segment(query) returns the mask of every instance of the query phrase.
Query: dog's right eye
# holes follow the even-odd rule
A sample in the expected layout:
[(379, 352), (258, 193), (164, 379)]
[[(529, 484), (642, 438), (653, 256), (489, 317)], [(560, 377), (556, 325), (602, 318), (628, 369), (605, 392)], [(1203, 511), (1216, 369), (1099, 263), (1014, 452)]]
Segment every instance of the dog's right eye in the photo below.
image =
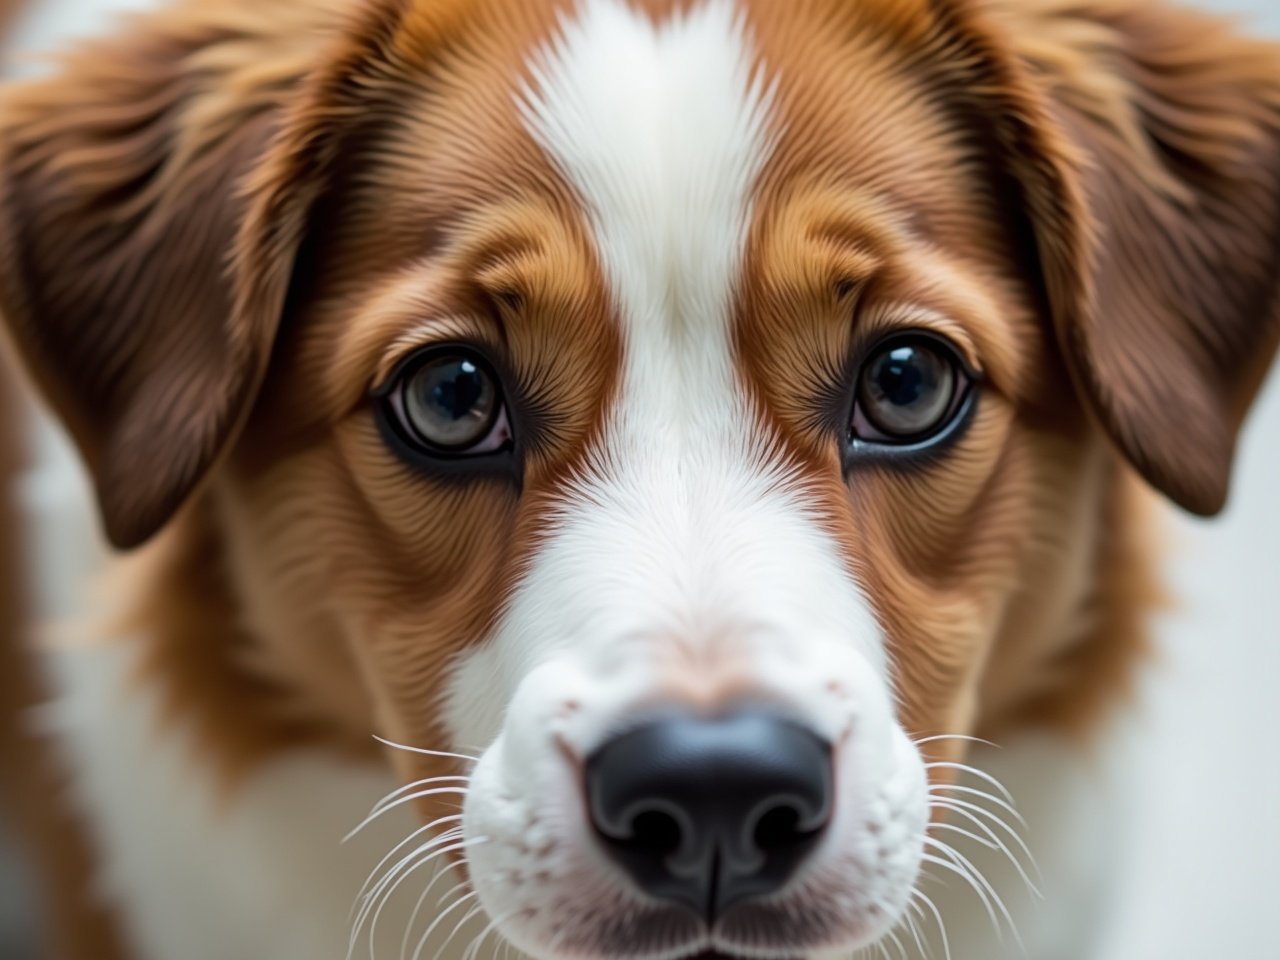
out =
[(508, 449), (511, 442), (510, 424), (500, 383), (492, 368), (478, 352), (468, 347), (433, 349), (412, 360), (396, 378), (385, 400), (398, 435), (420, 453), (441, 458), (473, 457)]

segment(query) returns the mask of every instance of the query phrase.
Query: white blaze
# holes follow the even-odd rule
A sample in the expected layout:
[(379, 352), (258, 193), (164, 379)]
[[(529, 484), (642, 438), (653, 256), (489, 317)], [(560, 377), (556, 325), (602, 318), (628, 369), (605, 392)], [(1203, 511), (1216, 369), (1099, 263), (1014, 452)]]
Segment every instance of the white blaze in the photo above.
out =
[(755, 182), (770, 152), (769, 91), (732, 4), (715, 0), (657, 25), (619, 0), (588, 0), (533, 68), (533, 82), (521, 105), (527, 125), (583, 202), (622, 328), (624, 356), (621, 391), (590, 472), (573, 488), (494, 637), (465, 659), (452, 685), (449, 716), (459, 741), (479, 747), (497, 735), (503, 709), (531, 666), (568, 650), (597, 685), (603, 672), (627, 662), (628, 682), (643, 685), (643, 644), (740, 634), (745, 652), (762, 640), (776, 652), (805, 640), (847, 638), (878, 667), (883, 659), (878, 628), (830, 540), (774, 451), (735, 373), (732, 323)]

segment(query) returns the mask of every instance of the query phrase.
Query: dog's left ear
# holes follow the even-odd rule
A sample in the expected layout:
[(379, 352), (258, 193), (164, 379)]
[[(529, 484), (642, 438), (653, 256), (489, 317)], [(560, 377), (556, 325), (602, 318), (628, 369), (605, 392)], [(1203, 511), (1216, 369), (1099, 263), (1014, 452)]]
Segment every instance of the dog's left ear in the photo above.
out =
[(953, 44), (953, 89), (966, 90), (972, 120), (985, 134), (1016, 238), (1038, 276), (1058, 341), (1079, 391), (1119, 449), (1151, 484), (1192, 513), (1218, 513), (1226, 499), (1237, 433), (1280, 343), (1280, 45), (1242, 39), (1216, 19), (1144, 0), (1083, 0), (1047, 13), (1045, 4), (1021, 5), (1013, 0), (935, 0)]

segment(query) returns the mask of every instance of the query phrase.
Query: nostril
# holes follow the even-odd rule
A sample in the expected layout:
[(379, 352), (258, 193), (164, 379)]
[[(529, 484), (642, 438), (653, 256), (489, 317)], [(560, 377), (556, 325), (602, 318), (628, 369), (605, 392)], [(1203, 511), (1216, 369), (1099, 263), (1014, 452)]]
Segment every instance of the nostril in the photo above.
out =
[(671, 814), (660, 810), (649, 810), (641, 812), (634, 816), (628, 836), (624, 842), (632, 846), (649, 851), (654, 855), (660, 857), (675, 853), (680, 847), (683, 837), (683, 831), (677, 818)]
[(801, 826), (802, 816), (800, 811), (790, 804), (782, 804), (767, 810), (757, 820), (753, 833), (753, 841), (756, 848), (766, 854), (777, 851), (784, 851), (800, 844), (808, 842), (817, 831), (813, 830), (803, 830)]

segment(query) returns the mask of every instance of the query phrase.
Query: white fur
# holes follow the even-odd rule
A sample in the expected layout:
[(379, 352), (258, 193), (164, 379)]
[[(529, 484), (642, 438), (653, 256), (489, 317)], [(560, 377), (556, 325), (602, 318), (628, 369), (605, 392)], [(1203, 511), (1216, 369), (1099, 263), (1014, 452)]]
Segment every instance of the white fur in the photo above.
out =
[[(664, 669), (696, 673), (709, 685), (725, 660), (742, 663), (753, 697), (771, 700), (841, 746), (838, 812), (819, 855), (788, 892), (832, 917), (831, 929), (808, 932), (824, 945), (855, 946), (901, 909), (916, 868), (925, 813), (924, 778), (917, 753), (894, 722), (881, 631), (817, 513), (779, 459), (735, 372), (732, 308), (756, 178), (769, 153), (769, 97), (731, 4), (714, 0), (657, 27), (618, 0), (588, 0), (537, 67), (523, 106), (528, 126), (582, 199), (621, 321), (625, 356), (621, 393), (592, 459), (546, 524), (548, 533), (493, 636), (459, 664), (449, 689), (448, 716), (457, 743), (486, 747), (466, 807), (468, 836), (489, 838), (472, 852), (472, 876), (485, 907), (515, 944), (535, 956), (668, 956), (699, 944), (669, 929), (665, 943), (617, 942), (599, 931), (653, 907), (597, 852), (578, 802), (578, 770), (564, 755), (580, 759), (643, 711), (672, 697)], [(719, 943), (740, 953), (751, 944)]]
[[(953, 793), (955, 798), (978, 803), (1023, 836), (1036, 863), (1034, 868), (1009, 834), (991, 815), (979, 817), (1016, 854), (1041, 895), (1035, 896), (1006, 854), (947, 830), (934, 831), (980, 870), (1011, 914), (1018, 938), (1002, 920), (1003, 934), (998, 933), (976, 893), (961, 879), (931, 865), (921, 886), (942, 915), (952, 960), (1091, 960), (1109, 933), (1120, 866), (1126, 862), (1126, 829), (1133, 812), (1122, 803), (1134, 755), (1127, 748), (1130, 721), (1126, 718), (1111, 724), (1099, 740), (1106, 748), (1094, 755), (1062, 737), (1042, 732), (1022, 732), (998, 747), (976, 746), (968, 762), (1003, 783), (1025, 825), (993, 802), (969, 793)], [(918, 919), (919, 933), (929, 952), (921, 951), (908, 932), (898, 933), (907, 951), (903, 960), (939, 960), (945, 955), (942, 936), (935, 919), (926, 913)], [(951, 815), (948, 822), (984, 838), (988, 837), (964, 815)], [(961, 785), (995, 794), (990, 783), (976, 777), (961, 777)]]
[[(120, 911), (130, 939), (142, 960), (227, 960), (232, 957), (283, 960), (342, 959), (348, 939), (348, 914), (361, 884), (382, 855), (411, 830), (411, 818), (400, 808), (345, 846), (340, 840), (394, 784), (384, 767), (354, 765), (319, 753), (298, 753), (270, 764), (241, 789), (222, 799), (185, 730), (157, 722), (154, 690), (130, 677), (135, 659), (127, 643), (114, 646), (76, 646), (50, 654), (48, 665), (59, 696), (41, 717), (59, 733), (73, 777), (71, 788), (97, 839), (103, 873), (96, 879), (104, 896)], [(395, 957), (406, 918), (403, 901), (395, 902), (380, 931), (379, 955)]]

